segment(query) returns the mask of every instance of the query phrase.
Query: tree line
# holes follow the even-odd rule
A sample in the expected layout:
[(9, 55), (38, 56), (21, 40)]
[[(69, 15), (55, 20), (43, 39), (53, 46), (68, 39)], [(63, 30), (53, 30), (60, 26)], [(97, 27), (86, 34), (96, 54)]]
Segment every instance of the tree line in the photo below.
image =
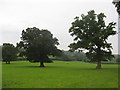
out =
[[(107, 26), (104, 19), (106, 16), (105, 17), (104, 13), (96, 14), (94, 10), (92, 10), (88, 12), (87, 15), (82, 14), (81, 17), (75, 17), (73, 23), (72, 21), (72, 25), (69, 30), (70, 35), (74, 37), (74, 42), (72, 43), (68, 46), (70, 49), (69, 51), (74, 52), (81, 52), (87, 49), (86, 56), (90, 61), (97, 62), (97, 64), (96, 69), (100, 69), (102, 68), (101, 63), (101, 61), (106, 61), (110, 60), (114, 57), (111, 50), (112, 48), (111, 43), (108, 43), (107, 41), (109, 36), (114, 35), (117, 33), (114, 30), (116, 23), (114, 22), (110, 22)], [(15, 59), (17, 54), (17, 50), (21, 50), (21, 52), (19, 54), (26, 57), (30, 62), (40, 62), (40, 67), (44, 67), (44, 62), (50, 62), (49, 56), (52, 55), (53, 57), (58, 56), (60, 57), (64, 53), (59, 49), (57, 47), (59, 44), (58, 39), (55, 37), (53, 37), (53, 34), (49, 31), (45, 29), (41, 29), (34, 27), (32, 28), (28, 28), (25, 30), (23, 30), (21, 36), (22, 34), (21, 40), (18, 44), (17, 42), (17, 47), (14, 47), (12, 44), (6, 43), (3, 44), (2, 49), (3, 54), (2, 56), (4, 61), (5, 59), (6, 63), (10, 63), (10, 60)], [(63, 58), (70, 59), (70, 57), (63, 56)], [(65, 56), (65, 51), (64, 54)], [(75, 55), (77, 55), (76, 53)]]

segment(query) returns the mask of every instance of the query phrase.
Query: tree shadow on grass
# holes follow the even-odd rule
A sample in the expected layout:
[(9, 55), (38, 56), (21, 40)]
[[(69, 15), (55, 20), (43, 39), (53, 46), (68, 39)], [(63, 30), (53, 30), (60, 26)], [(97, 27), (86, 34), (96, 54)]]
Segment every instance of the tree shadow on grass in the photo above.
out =
[(90, 70), (92, 71), (93, 70), (97, 70), (94, 68), (70, 68), (72, 69), (81, 71), (79, 70), (88, 70), (86, 71)]
[(35, 65), (37, 66), (16, 66), (19, 68), (38, 68), (42, 69), (43, 67), (43, 69), (50, 68), (54, 68), (63, 69), (67, 69), (69, 72), (69, 70), (73, 70), (84, 71), (82, 70), (89, 71), (87, 70), (92, 71), (115, 71), (119, 69), (117, 68), (106, 68), (102, 67), (104, 68), (97, 70), (99, 69), (94, 68), (90, 67), (92, 68), (84, 68), (86, 67), (82, 68), (83, 67), (75, 68), (77, 67), (73, 68), (75, 67), (71, 67), (57, 66), (48, 66), (42, 67)]
[(38, 66), (19, 66), (17, 67), (24, 68), (41, 68)]
[(63, 68), (65, 67), (55, 66), (47, 66), (43, 67), (37, 66), (19, 66), (17, 67), (24, 68)]
[(87, 70), (92, 71), (115, 71), (119, 69), (117, 68), (104, 68), (100, 69), (92, 68), (84, 68), (78, 67), (80, 68), (70, 68), (73, 70), (80, 70), (78, 71), (83, 70), (89, 71)]
[[(70, 67), (58, 66), (47, 66), (43, 67), (37, 66), (18, 66), (16, 67), (23, 68), (59, 68), (63, 69), (76, 70), (98, 70), (94, 68), (79, 68), (81, 67), (77, 68), (72, 67), (74, 68)], [(102, 69), (101, 68), (101, 70), (102, 70)]]

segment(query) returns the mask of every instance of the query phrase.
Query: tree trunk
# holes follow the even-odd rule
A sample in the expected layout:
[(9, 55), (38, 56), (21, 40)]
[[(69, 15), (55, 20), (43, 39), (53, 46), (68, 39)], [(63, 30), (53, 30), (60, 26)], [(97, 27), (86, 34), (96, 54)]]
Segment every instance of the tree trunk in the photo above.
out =
[(40, 67), (45, 67), (43, 62), (40, 62)]
[(6, 64), (9, 64), (7, 62), (6, 60)]
[(101, 62), (102, 61), (98, 61), (97, 64), (96, 69), (102, 69)]
[(10, 64), (10, 61), (8, 61), (8, 64)]

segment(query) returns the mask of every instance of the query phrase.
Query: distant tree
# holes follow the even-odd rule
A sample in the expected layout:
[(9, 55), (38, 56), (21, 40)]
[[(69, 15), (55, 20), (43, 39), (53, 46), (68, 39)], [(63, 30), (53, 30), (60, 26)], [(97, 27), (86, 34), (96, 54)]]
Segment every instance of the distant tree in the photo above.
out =
[(62, 50), (61, 55), (57, 57), (55, 57), (56, 60), (67, 61), (87, 61), (87, 58), (85, 53), (76, 51), (72, 52), (70, 51), (66, 51)]
[(58, 60), (69, 61), (75, 61), (73, 60), (78, 61), (87, 61), (87, 59), (85, 53), (76, 51), (72, 52), (70, 51), (66, 51), (62, 50), (61, 56), (57, 57), (58, 58), (60, 59)]
[(118, 0), (117, 1), (119, 2), (114, 2), (112, 3), (116, 5), (115, 6), (117, 9), (118, 14), (120, 15), (120, 1)]
[(23, 57), (25, 56), (25, 51), (27, 51), (23, 48), (18, 48), (18, 56)]
[(75, 37), (74, 40), (75, 42), (69, 45), (71, 51), (77, 50), (81, 50), (81, 51), (85, 50), (89, 51), (86, 54), (86, 56), (92, 61), (93, 61), (97, 62), (97, 66), (96, 69), (101, 69), (101, 61), (105, 60), (109, 60), (113, 57), (115, 57), (112, 54), (111, 50), (112, 48), (111, 43), (108, 43), (107, 40), (110, 35), (115, 35), (116, 33), (116, 31), (112, 30), (115, 28), (115, 24), (117, 23), (112, 22), (110, 23), (106, 26), (104, 19), (106, 16), (105, 17), (104, 13), (101, 13), (97, 15), (94, 10), (92, 10), (88, 12), (88, 15), (86, 15), (82, 14), (81, 17), (83, 18), (79, 19), (79, 17), (76, 17), (74, 23), (73, 21), (72, 26), (69, 30), (69, 34), (70, 32), (72, 37), (73, 36)]
[(87, 61), (87, 58), (85, 53), (76, 51), (77, 52), (74, 52), (73, 56), (75, 60), (86, 61)]
[(61, 53), (60, 59), (63, 61), (69, 61), (70, 60), (71, 62), (72, 58), (72, 55), (68, 52), (70, 51), (66, 51), (62, 50), (62, 55)]
[(2, 61), (2, 45), (0, 45), (0, 61)]
[(7, 43), (3, 43), (2, 50), (2, 57), (4, 62), (5, 60), (6, 64), (10, 64), (10, 61), (18, 59), (17, 58), (17, 53), (18, 53), (17, 49), (13, 44)]
[(116, 57), (116, 61), (119, 65), (120, 63), (120, 55), (117, 55)]
[(56, 56), (60, 54), (60, 50), (56, 48), (58, 47), (55, 46), (59, 45), (58, 40), (57, 38), (53, 38), (53, 36), (50, 31), (46, 30), (39, 30), (38, 28), (34, 27), (32, 28), (27, 28), (27, 29), (22, 31), (22, 38), (21, 36), (22, 41), (19, 41), (21, 42), (17, 44), (18, 49), (19, 48), (23, 48), (25, 49), (25, 53), (24, 53), (29, 61), (32, 62), (40, 62), (40, 67), (44, 67), (44, 62), (50, 62), (50, 59), (47, 57), (50, 55)]

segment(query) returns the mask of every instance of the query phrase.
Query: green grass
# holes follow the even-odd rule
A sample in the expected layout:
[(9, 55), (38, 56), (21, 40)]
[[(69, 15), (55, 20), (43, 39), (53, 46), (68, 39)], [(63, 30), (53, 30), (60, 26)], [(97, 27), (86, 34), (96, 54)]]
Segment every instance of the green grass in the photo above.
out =
[(46, 63), (45, 66), (46, 66), (45, 68), (41, 68), (39, 67), (39, 63), (31, 63), (27, 61), (21, 61), (15, 62), (16, 61), (10, 63), (10, 65), (3, 63), (2, 66), (3, 71), (2, 72), (2, 82), (3, 88), (118, 88), (118, 66), (116, 65), (103, 65), (103, 69), (99, 70), (95, 70), (96, 64), (85, 63), (83, 62), (74, 61), (68, 62), (58, 61), (54, 61), (54, 63)]
[(2, 87), (2, 62), (0, 62), (0, 90)]

